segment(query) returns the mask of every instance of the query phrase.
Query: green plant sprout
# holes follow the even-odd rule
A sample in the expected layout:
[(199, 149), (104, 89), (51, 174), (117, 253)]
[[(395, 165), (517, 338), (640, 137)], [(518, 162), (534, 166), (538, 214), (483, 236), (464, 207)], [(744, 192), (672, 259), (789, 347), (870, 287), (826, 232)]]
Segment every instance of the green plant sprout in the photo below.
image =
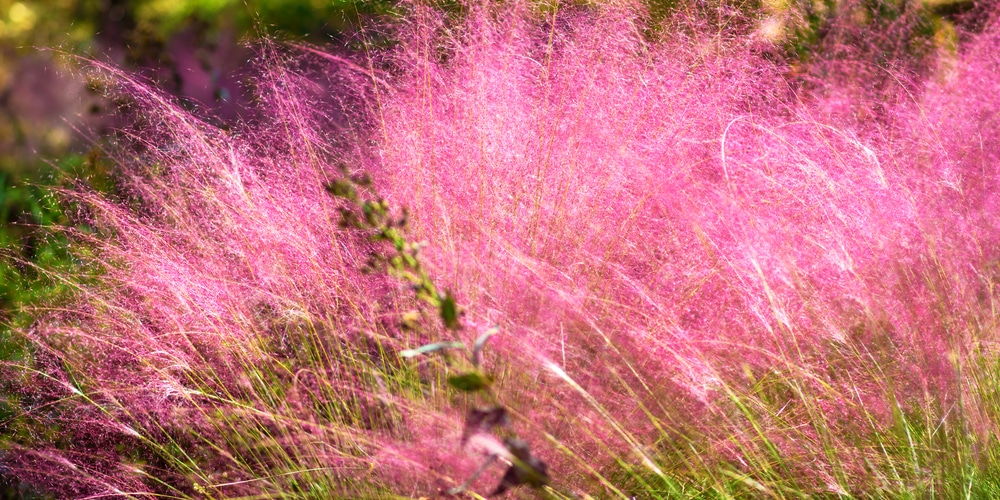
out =
[[(461, 320), (462, 312), (450, 290), (442, 294), (422, 265), (419, 253), (427, 244), (408, 242), (404, 234), (408, 219), (406, 208), (396, 217), (385, 199), (364, 196), (374, 195), (371, 178), (366, 174), (352, 174), (346, 165), (340, 165), (342, 176), (326, 185), (329, 193), (345, 202), (339, 209), (342, 227), (361, 231), (375, 246), (369, 255), (367, 270), (371, 272), (385, 271), (410, 285), (417, 299), (434, 309), (444, 329), (454, 336), (463, 328)], [(497, 428), (510, 428), (509, 414), (492, 389), (495, 377), (483, 370), (481, 357), (488, 339), (500, 331), (494, 326), (479, 334), (470, 351), (462, 341), (444, 340), (400, 351), (400, 357), (409, 358), (440, 353), (449, 369), (456, 369), (456, 364), (448, 354), (449, 350), (464, 350), (468, 357), (457, 373), (448, 377), (448, 384), (456, 390), (477, 395), (488, 402), (487, 406), (472, 409), (467, 413), (462, 438), (462, 447), (475, 435), (488, 435)], [(476, 471), (462, 484), (447, 491), (450, 496), (462, 493), (490, 466), (500, 458), (510, 464), (500, 482), (489, 496), (498, 496), (515, 487), (525, 485), (535, 489), (545, 488), (550, 481), (546, 463), (531, 453), (527, 441), (511, 436), (504, 438), (502, 447), (495, 447)], [(421, 317), (419, 311), (404, 313), (401, 323), (405, 328), (414, 328)]]

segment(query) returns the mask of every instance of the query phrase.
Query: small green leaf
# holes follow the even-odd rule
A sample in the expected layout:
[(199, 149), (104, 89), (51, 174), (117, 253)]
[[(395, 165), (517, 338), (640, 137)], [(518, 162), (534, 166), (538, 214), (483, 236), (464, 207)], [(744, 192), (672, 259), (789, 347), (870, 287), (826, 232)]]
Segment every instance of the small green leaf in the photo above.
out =
[(418, 263), (411, 255), (403, 253), (401, 255), (402, 259), (402, 263), (409, 269), (415, 269), (418, 267)]
[(492, 382), (491, 378), (479, 372), (469, 372), (467, 373), (448, 378), (448, 384), (457, 389), (468, 392), (474, 392), (482, 390), (488, 387)]
[(400, 357), (409, 358), (441, 350), (450, 349), (459, 349), (465, 347), (463, 343), (450, 341), (428, 344), (415, 349), (404, 350), (399, 353)]
[(458, 319), (457, 306), (454, 298), (449, 291), (447, 292), (444, 298), (440, 302), (440, 315), (445, 327), (452, 330), (456, 330), (460, 327)]
[(343, 179), (337, 179), (326, 184), (327, 191), (334, 196), (346, 199), (353, 201), (357, 201), (357, 193), (350, 181)]

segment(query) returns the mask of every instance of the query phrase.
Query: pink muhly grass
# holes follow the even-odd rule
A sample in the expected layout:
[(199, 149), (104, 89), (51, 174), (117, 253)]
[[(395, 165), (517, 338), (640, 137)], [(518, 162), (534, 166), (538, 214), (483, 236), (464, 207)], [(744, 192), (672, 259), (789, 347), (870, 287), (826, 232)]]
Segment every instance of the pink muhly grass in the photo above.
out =
[[(482, 324), (499, 322), (506, 332), (501, 359), (510, 364), (545, 362), (510, 383), (517, 402), (542, 406), (529, 420), (592, 465), (603, 459), (635, 464), (634, 480), (656, 485), (658, 474), (715, 475), (728, 470), (776, 495), (785, 487), (838, 491), (916, 487), (912, 481), (948, 481), (925, 470), (894, 471), (897, 449), (926, 452), (931, 441), (914, 444), (902, 429), (917, 424), (928, 434), (962, 436), (968, 429), (969, 386), (961, 367), (990, 336), (992, 290), (979, 269), (992, 266), (995, 215), (992, 124), (995, 118), (993, 31), (987, 31), (961, 53), (954, 69), (925, 84), (870, 66), (897, 86), (873, 95), (829, 87), (801, 95), (782, 78), (783, 68), (758, 55), (753, 37), (677, 37), (652, 46), (641, 39), (641, 28), (615, 9), (592, 12), (559, 12), (539, 25), (514, 16), (480, 16), (447, 31), (427, 21), (402, 50), (412, 76), (395, 86), (380, 112), (384, 139), (367, 170), (390, 182), (385, 191), (411, 208), (419, 237), (435, 243), (428, 254)], [(865, 61), (820, 60), (832, 74), (863, 75)], [(579, 385), (574, 392), (544, 370), (548, 363)], [(882, 117), (843, 112), (853, 107), (881, 107)], [(991, 431), (980, 427), (979, 438), (990, 440)]]
[[(379, 441), (425, 431), (422, 421), (433, 424), (433, 413), (411, 420), (405, 416), (418, 401), (396, 400), (400, 393), (414, 392), (416, 380), (393, 379), (402, 367), (396, 353), (412, 342), (399, 340), (395, 312), (409, 301), (398, 297), (384, 278), (360, 273), (368, 255), (362, 242), (339, 229), (335, 201), (324, 190), (337, 162), (315, 119), (322, 117), (306, 112), (307, 89), (290, 89), (292, 73), (264, 73), (259, 90), (275, 109), (274, 121), (257, 123), (261, 135), (247, 129), (236, 134), (212, 128), (143, 85), (111, 72), (136, 104), (141, 132), (129, 138), (130, 149), (122, 150), (118, 162), (130, 168), (122, 173), (126, 203), (83, 192), (73, 195), (101, 236), (96, 239), (92, 266), (98, 269), (96, 277), (79, 284), (78, 300), (67, 310), (52, 313), (27, 335), (38, 344), (38, 378), (51, 396), (67, 442), (55, 444), (64, 451), (16, 450), (13, 467), (35, 484), (69, 496), (133, 495), (235, 496), (266, 493), (323, 496), (366, 491), (377, 463), (393, 463), (387, 471), (416, 490), (436, 478), (414, 460), (404, 469)], [(421, 473), (403, 481), (414, 462)], [(424, 435), (406, 438), (421, 443)]]
[[(915, 493), (960, 490), (971, 469), (986, 474), (994, 464), (999, 405), (993, 400), (998, 219), (998, 31), (989, 28), (918, 80), (892, 73), (885, 90), (869, 95), (840, 81), (787, 82), (787, 68), (766, 58), (757, 36), (691, 28), (650, 43), (634, 8), (540, 9), (517, 4), (504, 7), (468, 7), (460, 21), (417, 9), (395, 49), (370, 64), (299, 55), (313, 65), (331, 63), (322, 79), (344, 95), (341, 104), (322, 98), (327, 89), (287, 69), (292, 63), (266, 58), (258, 90), (266, 118), (231, 133), (211, 127), (156, 92), (112, 71), (142, 119), (115, 158), (123, 165), (123, 201), (81, 191), (74, 194), (100, 235), (91, 239), (96, 275), (80, 281), (74, 303), (45, 316), (28, 335), (38, 346), (36, 368), (24, 390), (57, 409), (37, 417), (58, 423), (69, 441), (15, 449), (9, 465), (23, 476), (66, 496), (171, 495), (179, 497), (432, 495), (465, 481), (482, 456), (461, 448), (462, 413), (476, 402), (445, 391), (443, 375), (428, 362), (400, 360), (398, 351), (447, 338), (441, 331), (400, 329), (400, 314), (418, 306), (403, 285), (380, 274), (362, 273), (373, 245), (339, 226), (338, 203), (323, 190), (341, 162), (373, 175), (376, 192), (412, 215), (410, 241), (426, 241), (425, 262), (466, 309), (464, 343), (494, 323), (501, 328), (484, 361), (523, 436), (549, 464), (555, 495), (753, 495)], [(858, 67), (883, 71), (859, 58), (818, 60), (813, 67), (856, 77)], [(472, 485), (488, 493), (499, 472)]]

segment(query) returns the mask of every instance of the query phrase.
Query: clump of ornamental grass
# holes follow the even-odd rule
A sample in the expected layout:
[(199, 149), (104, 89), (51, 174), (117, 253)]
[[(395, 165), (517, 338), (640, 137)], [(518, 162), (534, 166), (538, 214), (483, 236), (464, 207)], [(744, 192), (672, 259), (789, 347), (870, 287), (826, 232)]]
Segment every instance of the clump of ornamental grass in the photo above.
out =
[[(956, 53), (942, 51), (938, 60), (902, 61), (932, 75), (924, 81), (863, 53), (816, 57), (814, 73), (832, 77), (797, 88), (751, 34), (687, 33), (652, 44), (641, 36), (642, 26), (620, 10), (553, 10), (540, 23), (486, 13), (456, 27), (443, 20), (416, 24), (398, 63), (412, 74), (385, 93), (377, 154), (362, 166), (389, 184), (384, 190), (410, 207), (418, 237), (436, 243), (425, 251), (434, 267), (483, 323), (500, 323), (499, 358), (512, 367), (503, 383), (552, 447), (552, 468), (572, 484), (627, 496), (725, 495), (730, 496), (990, 494), (996, 486), (992, 365), (995, 246), (995, 133), (995, 30), (988, 30)], [(872, 73), (897, 84), (868, 94), (852, 76)]]
[[(215, 128), (138, 81), (110, 71), (140, 121), (120, 133), (122, 196), (113, 200), (83, 190), (70, 194), (97, 235), (76, 235), (92, 274), (60, 277), (77, 288), (72, 303), (42, 312), (26, 336), (36, 344), (32, 365), (5, 368), (20, 377), (26, 413), (52, 430), (7, 449), (9, 470), (65, 497), (302, 498), (462, 495), (540, 491), (554, 497), (991, 496), (998, 488), (997, 340), (998, 202), (1000, 33), (991, 27), (953, 52), (923, 60), (924, 80), (861, 53), (813, 60), (836, 79), (799, 86), (756, 33), (693, 27), (649, 41), (640, 8), (513, 5), (467, 7), (453, 17), (417, 8), (400, 28), (397, 47), (356, 59), (300, 53), (301, 64), (265, 57), (258, 89), (263, 118), (233, 130)], [(875, 71), (897, 86), (866, 94), (849, 76)], [(294, 69), (322, 67), (320, 84)]]
[[(259, 82), (262, 98), (276, 110), (273, 118), (236, 132), (211, 127), (154, 90), (108, 68), (97, 68), (138, 111), (135, 127), (122, 130), (122, 147), (109, 153), (122, 164), (118, 200), (83, 191), (67, 193), (97, 235), (74, 234), (90, 271), (85, 277), (60, 276), (77, 287), (75, 302), (63, 308), (39, 311), (37, 325), (24, 333), (36, 346), (31, 366), (8, 366), (6, 371), (20, 377), (25, 411), (44, 433), (7, 449), (6, 465), (22, 478), (61, 497), (117, 496), (206, 498), (260, 496), (317, 498), (391, 495), (387, 483), (401, 486), (395, 493), (405, 495), (456, 484), (463, 477), (450, 468), (434, 471), (433, 465), (465, 452), (457, 446), (463, 417), (433, 385), (437, 372), (404, 363), (397, 353), (422, 341), (421, 333), (401, 330), (397, 311), (413, 308), (414, 297), (385, 275), (362, 272), (373, 251), (366, 236), (343, 231), (338, 203), (323, 186), (342, 174), (335, 168), (337, 153), (324, 131), (329, 117), (313, 111), (308, 88), (298, 88), (291, 72), (265, 72)], [(331, 77), (351, 81), (363, 92), (365, 76), (350, 66)], [(398, 452), (384, 444), (399, 442)]]

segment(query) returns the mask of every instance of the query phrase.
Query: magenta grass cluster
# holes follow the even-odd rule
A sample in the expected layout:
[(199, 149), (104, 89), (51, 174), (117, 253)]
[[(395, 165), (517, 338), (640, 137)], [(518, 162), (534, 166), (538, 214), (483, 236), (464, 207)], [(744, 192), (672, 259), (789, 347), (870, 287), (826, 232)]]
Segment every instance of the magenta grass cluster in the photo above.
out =
[[(556, 8), (516, 3), (502, 7), (467, 7), (460, 21), (419, 8), (400, 29), (398, 47), (354, 60), (299, 52), (300, 67), (321, 68), (322, 86), (269, 55), (258, 88), (263, 119), (232, 132), (215, 129), (143, 85), (111, 72), (142, 118), (115, 154), (123, 169), (123, 200), (73, 193), (99, 236), (86, 238), (87, 259), (97, 271), (77, 280), (74, 300), (47, 313), (27, 336), (38, 345), (35, 370), (24, 381), (25, 393), (52, 406), (31, 409), (35, 418), (57, 426), (52, 439), (9, 451), (10, 470), (63, 496), (292, 497), (435, 495), (464, 481), (483, 459), (478, 451), (461, 447), (462, 417), (473, 402), (449, 391), (430, 361), (400, 359), (397, 352), (448, 337), (435, 328), (402, 329), (401, 318), (418, 304), (398, 280), (363, 271), (372, 246), (359, 234), (339, 228), (338, 202), (323, 189), (343, 165), (373, 175), (375, 191), (393, 207), (410, 209), (410, 241), (425, 241), (424, 262), (464, 307), (467, 345), (489, 326), (500, 326), (485, 360), (521, 434), (547, 463), (557, 498), (715, 494), (897, 494), (944, 491), (995, 466), (1000, 406), (995, 398), (1000, 224), (1000, 34), (994, 24), (951, 51), (943, 44), (931, 58), (892, 65), (856, 54), (814, 58), (804, 70), (774, 60), (778, 48), (754, 29), (728, 31), (691, 19), (650, 42), (638, 9), (621, 7)], [(889, 84), (869, 93), (856, 76), (870, 74)], [(473, 484), (473, 491), (489, 492), (501, 468)], [(828, 78), (799, 80), (802, 71)]]

